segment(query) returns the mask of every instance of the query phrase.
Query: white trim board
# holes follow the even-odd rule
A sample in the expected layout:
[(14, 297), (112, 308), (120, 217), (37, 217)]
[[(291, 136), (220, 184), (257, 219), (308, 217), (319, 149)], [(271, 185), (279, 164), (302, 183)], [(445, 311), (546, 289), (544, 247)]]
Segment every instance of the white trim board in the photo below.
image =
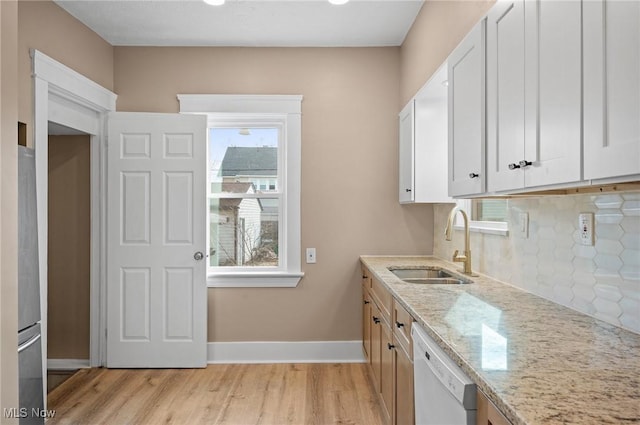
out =
[(47, 370), (76, 370), (90, 367), (90, 363), (88, 359), (47, 359)]
[(243, 342), (209, 342), (207, 348), (207, 363), (212, 364), (285, 363), (365, 363), (361, 340), (355, 341), (312, 341), (290, 342), (263, 342), (259, 341)]
[(113, 93), (68, 67), (58, 62), (39, 51), (31, 49), (32, 67), (32, 78), (34, 90), (33, 142), (36, 158), (36, 165), (39, 269), (40, 281), (42, 332), (43, 352), (43, 389), (46, 394), (47, 340), (48, 334), (47, 311), (48, 288), (47, 273), (48, 244), (47, 240), (48, 218), (48, 122), (52, 121), (76, 130), (83, 131), (91, 136), (91, 216), (90, 327), (90, 363), (94, 366), (101, 366), (103, 362), (105, 332), (104, 317), (105, 292), (104, 281), (104, 244), (106, 229), (103, 218), (105, 205), (104, 160), (105, 141), (104, 128), (104, 116), (107, 112), (115, 110), (117, 96)]

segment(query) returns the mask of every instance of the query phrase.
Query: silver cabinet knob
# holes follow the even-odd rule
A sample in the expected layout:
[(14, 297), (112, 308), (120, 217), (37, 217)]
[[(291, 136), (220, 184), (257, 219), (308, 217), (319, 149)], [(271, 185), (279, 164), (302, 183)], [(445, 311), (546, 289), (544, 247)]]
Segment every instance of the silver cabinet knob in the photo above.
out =
[(196, 261), (199, 261), (203, 259), (204, 258), (204, 254), (201, 252), (199, 251), (195, 253), (194, 256), (193, 256)]

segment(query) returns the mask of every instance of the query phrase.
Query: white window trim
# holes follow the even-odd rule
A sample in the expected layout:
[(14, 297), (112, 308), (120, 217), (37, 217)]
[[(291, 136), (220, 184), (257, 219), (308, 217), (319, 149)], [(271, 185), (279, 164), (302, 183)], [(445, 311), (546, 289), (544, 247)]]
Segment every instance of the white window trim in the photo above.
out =
[(275, 271), (223, 271), (208, 275), (207, 286), (212, 287), (296, 287), (304, 275), (301, 269), (300, 214), (301, 138), (301, 95), (209, 95), (203, 94), (197, 95), (181, 94), (177, 96), (180, 104), (180, 113), (206, 114), (217, 123), (222, 119), (232, 120), (250, 114), (263, 115), (272, 114), (276, 116), (284, 117), (287, 146), (284, 150), (285, 160), (285, 180), (283, 184), (283, 191), (286, 195), (285, 209), (283, 213), (285, 225), (282, 233), (285, 244), (283, 268)]
[[(470, 232), (499, 235), (502, 236), (508, 236), (509, 233), (508, 228), (508, 222), (478, 221), (469, 219), (469, 228)], [(472, 211), (472, 199), (458, 199), (455, 203), (460, 207), (471, 217)], [(455, 230), (464, 230), (464, 225), (462, 217), (459, 213), (455, 218), (454, 227)]]

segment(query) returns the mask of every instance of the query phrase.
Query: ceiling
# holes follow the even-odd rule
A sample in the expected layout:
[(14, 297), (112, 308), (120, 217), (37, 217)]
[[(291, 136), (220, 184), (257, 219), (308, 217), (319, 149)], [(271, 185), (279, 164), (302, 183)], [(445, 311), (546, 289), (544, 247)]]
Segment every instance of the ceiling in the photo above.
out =
[(114, 46), (247, 46), (270, 47), (333, 47), (400, 46), (422, 6), (424, 0), (352, 0), (347, 4), (338, 6), (329, 4), (327, 0), (228, 0), (224, 6), (210, 6), (199, 0), (53, 0), (61, 7)]

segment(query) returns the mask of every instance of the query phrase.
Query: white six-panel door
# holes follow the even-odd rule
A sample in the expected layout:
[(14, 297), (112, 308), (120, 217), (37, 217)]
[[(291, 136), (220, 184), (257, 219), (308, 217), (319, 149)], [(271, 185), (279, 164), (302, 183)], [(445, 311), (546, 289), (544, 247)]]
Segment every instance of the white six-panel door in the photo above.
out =
[(205, 244), (206, 230), (206, 117), (191, 115), (133, 113), (111, 113), (108, 120), (107, 194), (107, 367), (204, 367), (206, 363), (206, 337), (207, 305)]

